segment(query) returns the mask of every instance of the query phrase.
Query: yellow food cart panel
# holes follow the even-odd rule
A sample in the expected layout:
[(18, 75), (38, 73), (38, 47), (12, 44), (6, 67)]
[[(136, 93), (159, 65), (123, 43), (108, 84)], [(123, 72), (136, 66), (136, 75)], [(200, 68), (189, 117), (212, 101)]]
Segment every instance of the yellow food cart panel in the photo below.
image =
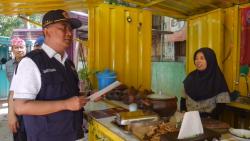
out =
[[(133, 8), (118, 6), (103, 4), (95, 7), (91, 7), (89, 10), (89, 32), (88, 65), (91, 70), (97, 70), (101, 71), (107, 68), (113, 70), (117, 73), (118, 80), (124, 83), (129, 86), (133, 86), (137, 88), (141, 85), (141, 88), (150, 88), (151, 84), (151, 42), (152, 34), (151, 36), (152, 17), (151, 12)], [(95, 83), (96, 86), (96, 80)]]
[(186, 67), (187, 74), (195, 69), (193, 58), (194, 52), (198, 49), (202, 47), (208, 47), (213, 49), (216, 53), (218, 62), (222, 70), (222, 66), (223, 48), (224, 43), (223, 36), (224, 31), (223, 33), (224, 27), (223, 29), (224, 17), (223, 11), (222, 9), (218, 9), (218, 10), (213, 11), (200, 15), (190, 17), (187, 21), (188, 23), (187, 47), (187, 63)]
[(92, 119), (87, 123), (89, 123), (89, 127), (88, 138), (89, 141), (126, 141), (120, 137), (116, 134), (111, 131), (107, 128), (99, 123), (94, 119)]
[(238, 31), (239, 29), (238, 10), (238, 6), (234, 6), (234, 7), (227, 8), (225, 9), (224, 31), (224, 38), (225, 42), (224, 47), (224, 56), (222, 60), (223, 66), (223, 72), (229, 88), (232, 91), (236, 89), (238, 89), (239, 73), (239, 50), (240, 50), (238, 45), (239, 37)]

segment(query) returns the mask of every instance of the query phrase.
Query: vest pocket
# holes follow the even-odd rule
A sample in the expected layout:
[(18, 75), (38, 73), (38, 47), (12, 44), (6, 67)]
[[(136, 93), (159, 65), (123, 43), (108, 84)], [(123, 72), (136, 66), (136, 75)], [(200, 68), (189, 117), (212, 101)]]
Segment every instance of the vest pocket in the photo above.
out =
[(42, 93), (39, 98), (39, 99), (50, 100), (60, 100), (69, 98), (71, 93), (69, 92), (68, 87), (65, 83), (65, 82), (62, 76), (58, 74), (53, 72), (53, 73), (48, 74), (44, 74), (42, 78)]
[(47, 126), (47, 121), (46, 116), (23, 116), (23, 119), (26, 132), (29, 133), (29, 136), (34, 136), (32, 137), (38, 136), (44, 132), (45, 130), (46, 132)]
[(58, 113), (51, 114), (47, 116), (47, 131), (48, 135), (52, 135), (50, 136), (57, 135), (68, 134), (74, 132), (74, 119), (73, 112), (69, 111), (62, 111), (60, 112), (56, 112)]
[(64, 82), (64, 79), (62, 75), (58, 74), (58, 72), (50, 72), (52, 73), (42, 74), (42, 78), (41, 76), (42, 80), (42, 84), (43, 83), (46, 85), (51, 85), (60, 83)]

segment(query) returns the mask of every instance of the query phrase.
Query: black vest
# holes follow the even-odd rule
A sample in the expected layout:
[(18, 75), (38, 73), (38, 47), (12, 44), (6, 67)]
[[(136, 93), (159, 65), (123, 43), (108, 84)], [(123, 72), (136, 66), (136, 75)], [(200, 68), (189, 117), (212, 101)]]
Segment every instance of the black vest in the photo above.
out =
[[(53, 100), (61, 100), (69, 98), (73, 96), (79, 96), (78, 79), (77, 73), (75, 69), (74, 65), (68, 58), (65, 62), (65, 67), (58, 61), (54, 57), (50, 58), (44, 51), (39, 49), (40, 50), (35, 50), (26, 55), (28, 57), (32, 59), (38, 67), (41, 74), (41, 88), (35, 100), (44, 100), (48, 101)], [(83, 109), (77, 111), (70, 111), (66, 110), (58, 112), (51, 114), (40, 116), (31, 116), (23, 115), (24, 119), (25, 127), (27, 133), (27, 137), (29, 141), (73, 141), (83, 137), (82, 123), (83, 119)]]

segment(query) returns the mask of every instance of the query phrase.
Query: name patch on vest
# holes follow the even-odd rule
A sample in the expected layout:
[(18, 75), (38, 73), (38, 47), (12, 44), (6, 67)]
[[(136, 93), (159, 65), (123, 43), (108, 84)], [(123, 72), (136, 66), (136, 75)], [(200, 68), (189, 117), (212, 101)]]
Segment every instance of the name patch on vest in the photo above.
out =
[(54, 68), (50, 69), (47, 69), (43, 70), (44, 75), (46, 73), (52, 72), (55, 72), (57, 70)]

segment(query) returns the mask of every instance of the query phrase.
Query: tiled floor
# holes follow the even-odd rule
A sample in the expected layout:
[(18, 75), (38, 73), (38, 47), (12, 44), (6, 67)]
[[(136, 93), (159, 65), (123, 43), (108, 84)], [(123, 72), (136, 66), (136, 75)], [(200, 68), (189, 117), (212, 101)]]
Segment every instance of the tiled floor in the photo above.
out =
[(11, 132), (9, 130), (7, 120), (7, 116), (8, 108), (7, 101), (5, 100), (0, 100), (0, 141), (13, 141)]

